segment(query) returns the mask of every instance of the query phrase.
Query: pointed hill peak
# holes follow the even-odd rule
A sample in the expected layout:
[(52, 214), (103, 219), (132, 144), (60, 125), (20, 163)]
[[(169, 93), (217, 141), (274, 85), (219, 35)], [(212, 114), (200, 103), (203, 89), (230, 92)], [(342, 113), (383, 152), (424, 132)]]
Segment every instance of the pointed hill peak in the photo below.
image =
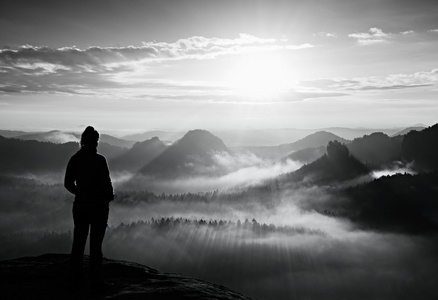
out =
[(181, 139), (177, 141), (174, 145), (180, 147), (194, 150), (197, 149), (195, 152), (200, 152), (198, 151), (206, 152), (217, 151), (219, 152), (228, 151), (227, 147), (221, 139), (206, 130), (196, 129), (197, 130), (192, 130), (186, 133)]
[(326, 151), (327, 153), (313, 162), (304, 166), (298, 170), (288, 175), (288, 178), (293, 181), (301, 181), (307, 178), (312, 178), (312, 181), (322, 183), (335, 182), (339, 182), (351, 179), (368, 174), (370, 171), (366, 166), (350, 154), (349, 150), (346, 145), (336, 141), (330, 141), (327, 146)]
[(149, 163), (154, 159), (159, 156), (162, 152), (166, 150), (167, 146), (157, 137), (154, 137), (150, 139), (140, 142), (136, 142), (127, 152), (112, 160), (110, 163), (111, 168), (118, 170), (136, 171)]
[(338, 141), (342, 143), (348, 143), (349, 141), (330, 132), (326, 131), (319, 131), (314, 133), (313, 133), (289, 145), (293, 146), (294, 150), (297, 150), (302, 149), (308, 147), (318, 147), (323, 145), (327, 145), (328, 142), (333, 141)]
[(214, 169), (216, 162), (213, 156), (217, 153), (230, 152), (222, 140), (208, 131), (196, 129), (188, 132), (180, 139), (170, 146), (162, 153), (147, 165), (140, 170), (141, 173), (156, 176), (161, 176), (174, 177), (205, 173), (207, 170)]
[(424, 126), (412, 126), (414, 127), (409, 127), (402, 130), (393, 135), (393, 137), (406, 135), (407, 134), (411, 131), (420, 131), (426, 129), (426, 127)]

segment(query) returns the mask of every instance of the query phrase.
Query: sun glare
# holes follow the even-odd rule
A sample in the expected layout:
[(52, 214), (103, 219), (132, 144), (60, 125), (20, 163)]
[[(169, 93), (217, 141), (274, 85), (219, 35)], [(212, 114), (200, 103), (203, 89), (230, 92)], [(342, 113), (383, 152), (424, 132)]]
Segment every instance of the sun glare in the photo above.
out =
[(263, 100), (268, 100), (281, 94), (291, 87), (293, 79), (291, 75), (291, 70), (288, 68), (286, 60), (279, 56), (272, 54), (257, 54), (259, 55), (249, 56), (243, 59), (233, 67), (229, 79), (231, 88), (242, 96), (249, 98)]

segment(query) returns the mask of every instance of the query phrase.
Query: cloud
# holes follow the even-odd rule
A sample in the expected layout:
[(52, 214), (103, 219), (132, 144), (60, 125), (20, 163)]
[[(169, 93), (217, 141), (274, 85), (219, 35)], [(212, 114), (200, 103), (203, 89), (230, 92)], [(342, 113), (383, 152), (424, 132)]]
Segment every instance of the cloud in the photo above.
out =
[(337, 78), (333, 79), (319, 79), (306, 81), (302, 81), (300, 82), (300, 86), (307, 87), (312, 87), (322, 89), (332, 88), (334, 89), (340, 87), (353, 86), (359, 83), (359, 81), (355, 80), (346, 79), (340, 78)]
[[(173, 42), (145, 42), (140, 46), (112, 47), (92, 47), (81, 49), (75, 46), (69, 47), (54, 48), (43, 46), (22, 45), (16, 49), (6, 48), (0, 49), (0, 93), (56, 93), (98, 95), (110, 95), (119, 89), (129, 93), (129, 89), (145, 89), (149, 85), (157, 85), (157, 82), (151, 82), (145, 81), (145, 72), (151, 72), (154, 64), (163, 64), (171, 60), (194, 59), (213, 59), (219, 56), (228, 55), (240, 55), (250, 53), (285, 50), (297, 50), (315, 47), (308, 43), (293, 45), (283, 39), (261, 38), (246, 34), (240, 34), (237, 38), (227, 39), (214, 37), (210, 38), (195, 36)], [(183, 84), (172, 84), (174, 90), (179, 89), (191, 89)], [(122, 76), (132, 76), (126, 79)], [(201, 88), (205, 90), (206, 86)]]
[(283, 103), (303, 101), (311, 99), (331, 97), (337, 97), (346, 96), (348, 93), (315, 91), (313, 92), (302, 92), (290, 90), (280, 95), (276, 95), (271, 97), (259, 98), (256, 99), (231, 92), (229, 93), (220, 93), (216, 94), (210, 93), (194, 95), (189, 93), (176, 95), (168, 94), (142, 94), (135, 96), (138, 98), (153, 100), (160, 100), (158, 99), (167, 100), (179, 101), (202, 102), (229, 103), (256, 103), (260, 104), (265, 103)]
[(281, 50), (297, 50), (315, 47), (312, 44), (306, 43), (298, 45), (288, 44), (286, 39), (277, 40), (272, 38), (268, 39), (265, 39), (246, 34), (240, 34), (238, 38), (233, 39), (207, 38), (200, 36), (195, 36), (185, 39), (181, 39), (173, 43), (158, 42), (145, 42), (142, 44), (146, 47), (152, 48), (161, 53), (165, 54), (165, 57), (200, 59), (210, 59), (222, 55), (230, 55)]
[(432, 86), (432, 84), (412, 84), (410, 85), (398, 85), (380, 86), (367, 86), (361, 87), (355, 90), (394, 90), (401, 89), (414, 88), (423, 87)]
[(415, 33), (415, 31), (411, 30), (406, 31), (400, 32), (400, 34), (405, 35), (410, 35)]
[(208, 38), (200, 36), (195, 36), (188, 38), (179, 40), (173, 43), (159, 42), (143, 42), (143, 47), (155, 49), (158, 53), (162, 53), (166, 57), (179, 57), (202, 58), (202, 56), (206, 55), (210, 57), (223, 54), (228, 54), (234, 51), (242, 51), (244, 47), (259, 46), (267, 44), (276, 44), (276, 39), (264, 39), (246, 34), (240, 34), (238, 38), (234, 39)]
[(325, 92), (361, 91), (380, 90), (394, 90), (435, 86), (438, 79), (438, 69), (434, 69), (430, 71), (423, 71), (410, 74), (391, 74), (385, 77), (373, 77), (375, 76), (347, 79), (349, 78), (318, 79), (317, 80), (300, 82), (300, 86), (305, 90), (309, 91), (309, 90)]
[(387, 41), (391, 34), (385, 33), (382, 29), (375, 27), (371, 27), (368, 32), (362, 33), (354, 33), (348, 34), (348, 37), (351, 38), (356, 39), (359, 44), (364, 45), (368, 45), (382, 43)]
[(318, 32), (320, 33), (313, 34), (313, 36), (320, 37), (332, 38), (336, 38), (339, 36), (335, 33), (325, 32)]
[(122, 179), (121, 183), (123, 189), (146, 190), (162, 193), (163, 192), (167, 193), (206, 192), (215, 190), (226, 191), (239, 191), (251, 186), (258, 185), (279, 175), (294, 171), (301, 167), (301, 163), (290, 160), (283, 162), (278, 162), (267, 159), (263, 159), (251, 153), (215, 153), (212, 157), (215, 165), (206, 167), (199, 165), (193, 165), (196, 174), (210, 174), (201, 176), (184, 176), (174, 179), (167, 179), (155, 178), (138, 174), (134, 176), (118, 175), (117, 178), (124, 178), (130, 180), (125, 183)]
[(282, 50), (295, 50), (313, 47), (311, 44), (293, 45), (272, 39), (265, 39), (246, 34), (241, 34), (236, 39), (207, 38), (200, 36), (194, 36), (171, 43), (163, 42), (143, 42), (143, 46), (109, 47), (90, 47), (86, 49), (81, 49), (74, 46), (70, 47), (55, 48), (24, 45), (16, 49), (0, 49), (0, 65), (2, 72), (7, 72), (9, 68), (18, 68), (32, 70), (38, 69), (46, 74), (62, 70), (75, 72), (79, 71), (86, 72), (110, 71), (120, 62), (136, 62), (147, 60), (160, 60), (190, 58), (198, 59), (207, 58), (213, 58), (219, 55), (234, 54), (263, 51)]
[(427, 30), (429, 31), (427, 32), (438, 33), (438, 29), (433, 29), (431, 30)]

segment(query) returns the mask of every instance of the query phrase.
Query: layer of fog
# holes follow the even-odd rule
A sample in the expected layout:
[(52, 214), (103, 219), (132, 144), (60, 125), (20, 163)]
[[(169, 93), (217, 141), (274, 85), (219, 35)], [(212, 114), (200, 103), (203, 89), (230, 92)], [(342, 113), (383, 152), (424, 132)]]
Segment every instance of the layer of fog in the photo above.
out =
[[(436, 253), (437, 237), (418, 237), (359, 230), (347, 220), (318, 212), (312, 207), (322, 207), (326, 203), (332, 206), (346, 199), (334, 199), (327, 188), (315, 187), (303, 187), (297, 189), (281, 191), (269, 198), (258, 197), (228, 198), (229, 194), (225, 193), (207, 201), (186, 199), (175, 201), (165, 195), (162, 200), (126, 201), (116, 200), (110, 207), (109, 227), (104, 243), (104, 253), (106, 257), (140, 262), (163, 271), (181, 273), (224, 285), (258, 299), (374, 299), (414, 299), (420, 293), (423, 299), (432, 298), (437, 292), (435, 281), (438, 268)], [(53, 252), (70, 252), (72, 223), (71, 213), (73, 196), (68, 194), (61, 185), (20, 185), (14, 186), (2, 186), (0, 193), (2, 206), (0, 224), (1, 259)], [(179, 225), (157, 229), (143, 223), (131, 223), (163, 218), (180, 217), (195, 220), (220, 220), (236, 222), (255, 219), (258, 224), (264, 223), (293, 228), (303, 228), (302, 234), (297, 230), (291, 233), (273, 232), (257, 234), (249, 228), (233, 227), (220, 228), (204, 225)], [(315, 231), (323, 234), (310, 234)]]
[(392, 176), (396, 174), (407, 174), (416, 175), (417, 173), (413, 168), (412, 164), (410, 164), (396, 163), (395, 165), (387, 169), (375, 170), (371, 173), (374, 178), (379, 178), (383, 176)]
[(290, 160), (282, 161), (275, 161), (261, 158), (252, 153), (217, 153), (212, 156), (215, 165), (207, 167), (198, 166), (199, 174), (212, 174), (203, 176), (197, 175), (189, 175), (171, 179), (157, 178), (124, 172), (120, 172), (112, 174), (115, 185), (123, 189), (138, 190), (147, 190), (159, 193), (175, 193), (204, 192), (216, 190), (242, 190), (250, 186), (258, 185), (268, 179), (274, 178), (279, 175), (294, 171), (300, 168), (302, 164), (298, 162)]
[(327, 202), (331, 196), (322, 188), (311, 187), (285, 191), (277, 194), (275, 199), (249, 197), (244, 199), (237, 195), (218, 194), (215, 199), (206, 202), (185, 200), (181, 201), (174, 201), (166, 200), (136, 203), (135, 208), (131, 205), (114, 205), (109, 223), (110, 226), (116, 226), (121, 223), (129, 224), (130, 223), (153, 218), (170, 217), (195, 218), (207, 220), (214, 219), (218, 220), (241, 221), (254, 219), (261, 223), (272, 224), (279, 226), (301, 227), (312, 229), (324, 229), (328, 234), (338, 237), (343, 235), (351, 229), (352, 225), (346, 220), (342, 220), (324, 215), (311, 208), (318, 206), (316, 202)]
[(436, 239), (431, 241), (423, 238), (368, 232), (351, 232), (343, 238), (306, 234), (296, 235), (272, 234), (261, 237), (252, 235), (244, 230), (229, 232), (208, 227), (190, 226), (182, 226), (174, 227), (161, 233), (148, 227), (133, 226), (126, 230), (121, 228), (110, 233), (105, 242), (107, 253), (116, 258), (132, 260), (147, 264), (164, 271), (182, 273), (225, 285), (245, 294), (261, 299), (409, 299), (414, 299), (420, 290), (423, 298), (429, 298), (437, 293), (437, 288), (434, 279), (437, 274)]
[(66, 133), (58, 131), (54, 131), (47, 134), (49, 135), (46, 136), (46, 140), (51, 142), (61, 144), (69, 142), (79, 142), (79, 138), (75, 135), (71, 133)]
[[(258, 299), (344, 299), (412, 299), (420, 291), (425, 299), (438, 291), (433, 279), (438, 274), (437, 237), (427, 238), (360, 230), (345, 219), (322, 214), (312, 209), (320, 204), (342, 202), (346, 199), (334, 199), (325, 188), (312, 187), (282, 192), (269, 204), (263, 201), (224, 201), (200, 203), (188, 202), (163, 202), (137, 205), (134, 212), (128, 208), (115, 210), (112, 215), (113, 225), (105, 244), (109, 256), (141, 262), (164, 271), (182, 273), (224, 285)], [(225, 229), (196, 225), (170, 227), (162, 231), (156, 231), (147, 226), (135, 225), (120, 227), (115, 226), (123, 219), (127, 225), (134, 215), (138, 220), (165, 217), (178, 217), (191, 219), (245, 221), (262, 223), (319, 231), (324, 234), (291, 234), (273, 233), (258, 235), (246, 228)]]

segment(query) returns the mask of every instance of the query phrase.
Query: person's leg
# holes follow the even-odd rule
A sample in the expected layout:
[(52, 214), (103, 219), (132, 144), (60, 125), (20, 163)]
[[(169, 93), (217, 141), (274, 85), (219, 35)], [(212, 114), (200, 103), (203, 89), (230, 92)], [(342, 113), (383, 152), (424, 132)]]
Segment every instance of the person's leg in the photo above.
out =
[(93, 208), (91, 220), (90, 241), (90, 255), (91, 281), (98, 284), (103, 282), (102, 277), (101, 270), (103, 257), (102, 248), (102, 244), (104, 237), (107, 225), (108, 217), (109, 210), (108, 205), (97, 205)]
[(74, 232), (73, 237), (73, 241), (71, 255), (71, 271), (72, 279), (79, 281), (82, 277), (82, 269), (84, 250), (88, 234), (90, 221), (88, 213), (86, 208), (79, 203), (75, 202), (73, 206)]

